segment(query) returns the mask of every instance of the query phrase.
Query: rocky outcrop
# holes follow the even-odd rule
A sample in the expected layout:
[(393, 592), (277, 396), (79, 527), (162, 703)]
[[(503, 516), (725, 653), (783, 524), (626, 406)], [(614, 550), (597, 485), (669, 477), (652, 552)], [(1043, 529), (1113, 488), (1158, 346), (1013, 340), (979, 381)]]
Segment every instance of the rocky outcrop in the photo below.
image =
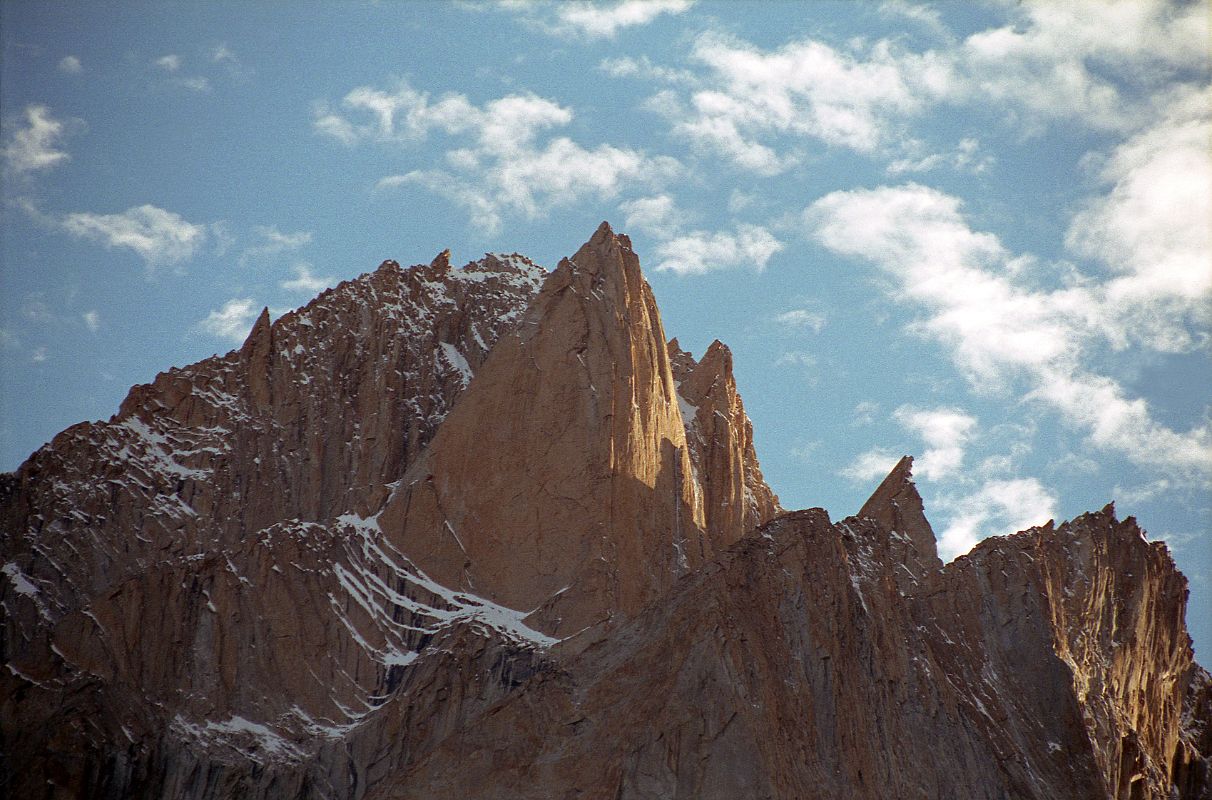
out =
[[(426, 573), (445, 585), (475, 592), (511, 608), (537, 609), (529, 623), (553, 636), (566, 636), (618, 615), (629, 618), (670, 588), (678, 577), (699, 568), (720, 549), (774, 513), (774, 499), (757, 470), (748, 421), (741, 407), (722, 346), (708, 352), (694, 389), (728, 415), (718, 426), (712, 419), (699, 447), (710, 461), (699, 470), (692, 459), (659, 313), (629, 240), (603, 224), (588, 242), (554, 271), (515, 332), (501, 340), (426, 452), (382, 513), (381, 522)], [(746, 485), (746, 463), (754, 472)]]
[(892, 549), (892, 563), (898, 565), (896, 579), (902, 590), (910, 590), (931, 573), (941, 568), (942, 563), (938, 556), (935, 535), (925, 515), (922, 501), (912, 481), (912, 457), (904, 456), (859, 511), (858, 517), (875, 520), (888, 535)]
[(1212, 675), (1197, 664), (1192, 663), (1182, 681), (1186, 686), (1178, 744), (1175, 750), (1172, 766), (1172, 778), (1177, 796), (1182, 800), (1212, 800)]
[(698, 361), (667, 337), (630, 240), (605, 226), (550, 275), (520, 256), (492, 256), (454, 270), (446, 251), (425, 267), (385, 264), (273, 322), (264, 311), (241, 348), (135, 386), (114, 419), (71, 427), (0, 483), (3, 547), (0, 784), (7, 796), (36, 798), (749, 797), (1195, 798), (1208, 795), (1209, 677), (1193, 663), (1184, 624), (1185, 583), (1165, 551), (1112, 509), (991, 541), (943, 567), (906, 456), (854, 517), (834, 524), (820, 508), (784, 514), (762, 476), (727, 347), (715, 341)]
[[(1180, 687), (1172, 672), (1191, 660), (1186, 637), (1175, 625), (1184, 611), (1184, 582), (1161, 545), (1146, 542), (1131, 521), (1117, 522), (1109, 511), (1080, 518), (1056, 530), (1044, 529), (986, 542), (970, 555), (923, 579), (910, 595), (899, 590), (897, 556), (903, 545), (872, 519), (851, 518), (833, 525), (822, 510), (780, 516), (623, 628), (576, 657), (557, 675), (542, 675), (446, 742), (410, 771), (371, 796), (384, 798), (441, 797), (772, 797), (1168, 798), (1168, 758), (1179, 723)], [(1146, 661), (1160, 666), (1146, 677), (1138, 667)], [(1113, 631), (1100, 624), (1113, 615), (1120, 623)], [(1124, 580), (1129, 564), (1140, 582)]]
[(686, 433), (686, 439), (695, 478), (701, 488), (707, 534), (716, 548), (726, 547), (782, 512), (777, 498), (765, 482), (754, 450), (752, 425), (744, 409), (732, 372), (732, 356), (727, 346), (717, 340), (713, 341), (700, 362), (681, 349), (676, 339), (669, 341), (670, 362)]

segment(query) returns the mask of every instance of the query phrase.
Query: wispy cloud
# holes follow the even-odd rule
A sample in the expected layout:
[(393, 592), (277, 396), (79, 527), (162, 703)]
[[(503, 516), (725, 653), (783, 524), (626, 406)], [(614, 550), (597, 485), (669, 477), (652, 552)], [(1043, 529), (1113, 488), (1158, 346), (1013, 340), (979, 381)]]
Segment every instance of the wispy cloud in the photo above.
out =
[(803, 330), (809, 330), (815, 333), (820, 333), (827, 323), (827, 317), (824, 313), (805, 309), (793, 309), (788, 311), (777, 314), (774, 318), (776, 322), (786, 327)]
[[(979, 141), (974, 138), (964, 138), (952, 151), (931, 153), (924, 155), (915, 154), (893, 160), (886, 168), (888, 175), (929, 172), (944, 167), (958, 172), (983, 173), (993, 166), (995, 159), (992, 154), (982, 152)], [(915, 143), (912, 149), (918, 149)]]
[(181, 68), (182, 60), (178, 54), (167, 54), (156, 59), (153, 63), (155, 66), (167, 72), (176, 72)]
[(690, 216), (677, 207), (672, 197), (665, 193), (628, 200), (620, 203), (619, 208), (626, 214), (625, 223), (628, 228), (642, 231), (656, 238), (657, 270), (674, 272), (681, 275), (694, 275), (734, 268), (749, 268), (761, 272), (771, 258), (785, 246), (766, 227), (749, 223), (736, 223), (729, 229), (714, 231), (690, 228)]
[(285, 252), (293, 251), (310, 244), (313, 238), (313, 233), (309, 231), (300, 231), (292, 233), (283, 233), (274, 226), (255, 226), (254, 231), (260, 242), (244, 249), (239, 258), (240, 265), (246, 265), (250, 262), (269, 258)]
[(302, 293), (315, 294), (336, 284), (336, 278), (329, 276), (317, 276), (312, 273), (310, 264), (303, 262), (295, 265), (294, 270), (296, 278), (280, 282), (280, 287), (289, 291)]
[(239, 60), (233, 50), (230, 49), (226, 43), (219, 43), (211, 50), (210, 54), (212, 62), (219, 63), (226, 63), (235, 65), (239, 65)]
[(65, 121), (54, 118), (46, 105), (35, 104), (27, 106), (24, 111), (24, 124), (14, 130), (4, 148), (5, 165), (8, 170), (19, 175), (47, 169), (67, 161), (70, 157), (67, 152), (59, 148), (67, 129)]
[(110, 248), (127, 248), (139, 255), (150, 269), (158, 266), (175, 264), (191, 259), (208, 238), (206, 225), (190, 223), (177, 214), (152, 205), (143, 205), (131, 208), (119, 214), (99, 214), (83, 212), (67, 214), (62, 221), (62, 227), (68, 232), (78, 237), (97, 241)]
[(76, 55), (67, 55), (62, 58), (58, 64), (58, 69), (62, 72), (68, 74), (80, 74), (83, 70), (83, 66), (81, 61)]
[(589, 38), (613, 38), (623, 29), (648, 25), (662, 15), (682, 14), (694, 5), (695, 0), (619, 0), (609, 3), (568, 0), (564, 2), (531, 2), (527, 0), (499, 0), (493, 4), (496, 8), (516, 13), (522, 21), (538, 29), (555, 36), (577, 36)]
[(197, 323), (200, 329), (214, 336), (237, 343), (242, 342), (247, 336), (259, 312), (259, 308), (252, 298), (234, 298), (227, 301), (220, 309), (210, 311), (207, 317)]
[(96, 332), (100, 329), (100, 314), (95, 310), (89, 310), (81, 314), (82, 319), (89, 331)]
[(903, 455), (882, 447), (874, 447), (858, 455), (851, 463), (839, 470), (839, 474), (856, 483), (868, 483), (885, 478)]

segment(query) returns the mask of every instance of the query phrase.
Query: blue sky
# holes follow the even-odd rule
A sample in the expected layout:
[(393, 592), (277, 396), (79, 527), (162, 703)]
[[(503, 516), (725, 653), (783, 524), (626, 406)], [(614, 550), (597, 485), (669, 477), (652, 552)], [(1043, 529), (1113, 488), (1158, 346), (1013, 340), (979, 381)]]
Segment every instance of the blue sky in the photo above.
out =
[(512, 2), (419, 3), (5, 3), (0, 6), (3, 193), (0, 283), (0, 469), (11, 469), (65, 426), (112, 415), (130, 385), (239, 344), (262, 305), (280, 313), (388, 258), (420, 264), (449, 246), (460, 264), (488, 251), (521, 252), (550, 267), (584, 241), (603, 218), (632, 236), (662, 309), (667, 332), (699, 355), (715, 337), (730, 345), (766, 475), (787, 508), (824, 505), (835, 518), (854, 512), (902, 452), (917, 455), (916, 477), (947, 558), (981, 538), (1116, 504), (1169, 545), (1193, 585), (1188, 619), (1205, 662), (1212, 643), (1212, 368), (1208, 356), (1212, 283), (1212, 77), (1208, 4), (1137, 1), (1109, 4), (726, 3), (628, 0), (597, 5)]

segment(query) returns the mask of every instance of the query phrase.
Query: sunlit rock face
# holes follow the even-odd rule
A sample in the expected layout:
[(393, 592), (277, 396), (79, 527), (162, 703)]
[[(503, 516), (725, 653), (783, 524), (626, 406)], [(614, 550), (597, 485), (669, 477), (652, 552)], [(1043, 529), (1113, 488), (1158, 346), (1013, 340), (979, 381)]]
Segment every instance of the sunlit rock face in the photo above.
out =
[(698, 360), (668, 338), (630, 240), (605, 225), (550, 273), (520, 255), (491, 255), (456, 270), (444, 251), (431, 264), (402, 268), (392, 260), (272, 322), (264, 312), (239, 350), (165, 373), (132, 391), (113, 419), (70, 427), (0, 482), (3, 563), (2, 786), (10, 797), (155, 798), (739, 798), (1200, 798), (1209, 796), (1210, 679), (1193, 661), (1184, 622), (1186, 587), (1165, 549), (1111, 509), (984, 543), (944, 567), (905, 458), (855, 516), (834, 523), (822, 509), (785, 513), (763, 479), (727, 346), (715, 341)]

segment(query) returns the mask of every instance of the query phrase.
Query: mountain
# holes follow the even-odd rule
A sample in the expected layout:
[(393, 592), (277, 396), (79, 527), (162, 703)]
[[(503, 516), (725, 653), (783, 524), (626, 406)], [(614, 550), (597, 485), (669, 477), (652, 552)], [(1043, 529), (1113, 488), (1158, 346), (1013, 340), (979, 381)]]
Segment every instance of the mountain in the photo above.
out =
[(3, 564), (2, 784), (7, 796), (38, 798), (756, 797), (1207, 798), (1211, 792), (1212, 680), (1194, 661), (1185, 627), (1186, 583), (1165, 550), (1109, 507), (1068, 522), (989, 540), (944, 566), (905, 457), (856, 515), (834, 523), (821, 508), (786, 513), (763, 478), (727, 347), (715, 341), (698, 361), (667, 336), (630, 241), (604, 223), (584, 246), (549, 273), (520, 255), (491, 255), (455, 270), (446, 251), (429, 264), (403, 269), (392, 260), (272, 322), (264, 311), (241, 348), (135, 386), (113, 419), (70, 427), (0, 482)]

